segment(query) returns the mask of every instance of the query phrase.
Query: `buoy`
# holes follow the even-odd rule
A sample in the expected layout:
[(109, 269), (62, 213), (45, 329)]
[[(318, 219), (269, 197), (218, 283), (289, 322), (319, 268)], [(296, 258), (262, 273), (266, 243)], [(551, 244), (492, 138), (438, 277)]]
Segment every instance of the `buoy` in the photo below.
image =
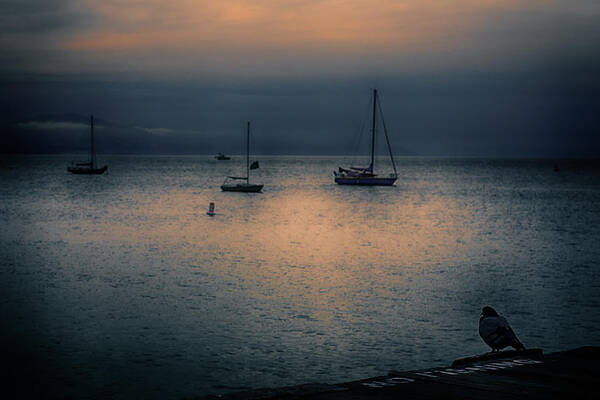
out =
[(214, 202), (210, 202), (208, 212), (207, 210), (207, 215), (212, 216), (216, 215), (214, 210), (215, 206)]

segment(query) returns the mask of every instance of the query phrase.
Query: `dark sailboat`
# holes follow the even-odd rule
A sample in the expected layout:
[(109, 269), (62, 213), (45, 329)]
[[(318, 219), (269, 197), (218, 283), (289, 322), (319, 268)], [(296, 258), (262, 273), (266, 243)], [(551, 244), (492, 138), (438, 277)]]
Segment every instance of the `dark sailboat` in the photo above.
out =
[[(227, 176), (224, 182), (221, 186), (222, 191), (233, 192), (249, 192), (253, 193), (260, 192), (264, 185), (260, 184), (254, 184), (250, 183), (250, 170), (259, 168), (259, 164), (257, 160), (251, 164), (249, 162), (249, 151), (250, 129), (250, 123), (248, 120), (247, 125), (247, 131), (246, 166), (247, 172), (245, 177)], [(246, 181), (244, 182), (235, 182), (237, 181)]]
[[(380, 105), (378, 109), (377, 99), (378, 99), (377, 89), (373, 89), (373, 110), (371, 136), (371, 144), (370, 165), (367, 167), (353, 167), (345, 168), (339, 167), (338, 171), (334, 171), (334, 179), (337, 184), (344, 185), (358, 185), (381, 186), (392, 186), (397, 179), (397, 172), (383, 116)], [(381, 115), (381, 119), (388, 149), (394, 172), (385, 177), (374, 173), (375, 155), (375, 143), (377, 119), (377, 110)]]
[(80, 162), (72, 163), (66, 168), (70, 173), (77, 174), (103, 174), (107, 169), (107, 164), (100, 168), (97, 167), (97, 163), (94, 142), (93, 115), (91, 115), (90, 122), (90, 157), (89, 161), (85, 162)]
[(231, 158), (220, 152), (214, 157), (214, 158), (218, 160), (230, 160)]

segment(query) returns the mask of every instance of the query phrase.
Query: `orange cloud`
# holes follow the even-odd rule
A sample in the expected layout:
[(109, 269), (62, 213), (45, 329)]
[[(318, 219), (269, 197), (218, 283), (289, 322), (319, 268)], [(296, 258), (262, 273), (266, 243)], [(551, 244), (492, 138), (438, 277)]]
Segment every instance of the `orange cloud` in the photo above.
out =
[(69, 39), (64, 43), (64, 47), (71, 50), (83, 50), (138, 49), (168, 46), (197, 49), (207, 44), (236, 48), (241, 45), (262, 48), (276, 47), (313, 48), (337, 46), (346, 50), (363, 46), (381, 46), (414, 47), (431, 45), (468, 30), (482, 13), (519, 6), (517, 0), (456, 0), (452, 1), (426, 0), (415, 1), (371, 0), (346, 0), (294, 1), (261, 0), (199, 1), (183, 0), (171, 2), (130, 0), (126, 1), (105, 0), (101, 1), (87, 0), (87, 5), (100, 17), (102, 22), (97, 29)]
[[(95, 23), (76, 33), (61, 37), (60, 50), (67, 50), (64, 59), (74, 60), (75, 68), (99, 71), (126, 71), (140, 73), (178, 74), (182, 72), (197, 74), (213, 73), (260, 74), (280, 74), (317, 72), (360, 73), (365, 71), (407, 69), (438, 63), (448, 66), (459, 65), (471, 54), (479, 54), (478, 59), (484, 63), (502, 49), (519, 46), (511, 32), (511, 17), (520, 14), (545, 15), (549, 18), (570, 13), (588, 11), (589, 6), (572, 7), (564, 0), (531, 0), (526, 3), (516, 0), (254, 0), (174, 0), (168, 3), (161, 0), (83, 0), (85, 6), (95, 17)], [(541, 36), (531, 38), (532, 48), (548, 38)], [(600, 14), (600, 7), (596, 7), (595, 13)]]

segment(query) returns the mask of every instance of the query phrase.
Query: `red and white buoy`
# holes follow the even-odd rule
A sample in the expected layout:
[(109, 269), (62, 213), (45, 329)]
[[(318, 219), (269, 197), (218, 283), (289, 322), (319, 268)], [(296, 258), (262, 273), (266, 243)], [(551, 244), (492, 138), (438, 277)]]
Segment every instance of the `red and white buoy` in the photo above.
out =
[(209, 204), (209, 208), (206, 215), (213, 216), (216, 214), (214, 210), (215, 209), (215, 205), (214, 202), (210, 202)]

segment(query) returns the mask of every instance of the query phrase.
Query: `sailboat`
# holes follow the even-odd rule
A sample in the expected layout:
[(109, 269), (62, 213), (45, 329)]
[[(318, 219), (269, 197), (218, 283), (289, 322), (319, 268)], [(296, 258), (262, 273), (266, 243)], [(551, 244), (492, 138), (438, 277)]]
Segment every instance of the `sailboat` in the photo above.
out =
[[(253, 162), (250, 166), (249, 161), (249, 152), (250, 130), (250, 123), (248, 120), (247, 125), (246, 167), (247, 172), (245, 177), (227, 176), (224, 182), (221, 186), (222, 191), (233, 192), (251, 192), (255, 193), (261, 191), (264, 185), (260, 184), (254, 184), (250, 183), (250, 170), (254, 169), (259, 168), (258, 161)], [(246, 181), (244, 182), (235, 182), (237, 181)]]
[(82, 162), (72, 163), (67, 168), (68, 171), (74, 174), (103, 174), (107, 169), (107, 164), (100, 168), (97, 167), (97, 163), (94, 142), (93, 115), (91, 115), (90, 122), (90, 138), (91, 142), (90, 147), (90, 158), (88, 162)]
[[(337, 184), (344, 185), (349, 185), (392, 186), (397, 179), (397, 172), (383, 116), (381, 109), (377, 102), (378, 98), (377, 89), (373, 89), (373, 110), (371, 136), (371, 144), (370, 163), (368, 167), (353, 167), (345, 168), (339, 167), (338, 171), (334, 171), (334, 179)], [(375, 157), (375, 143), (377, 119), (377, 110), (381, 115), (381, 119), (389, 153), (394, 172), (386, 176), (377, 175), (374, 171)]]

